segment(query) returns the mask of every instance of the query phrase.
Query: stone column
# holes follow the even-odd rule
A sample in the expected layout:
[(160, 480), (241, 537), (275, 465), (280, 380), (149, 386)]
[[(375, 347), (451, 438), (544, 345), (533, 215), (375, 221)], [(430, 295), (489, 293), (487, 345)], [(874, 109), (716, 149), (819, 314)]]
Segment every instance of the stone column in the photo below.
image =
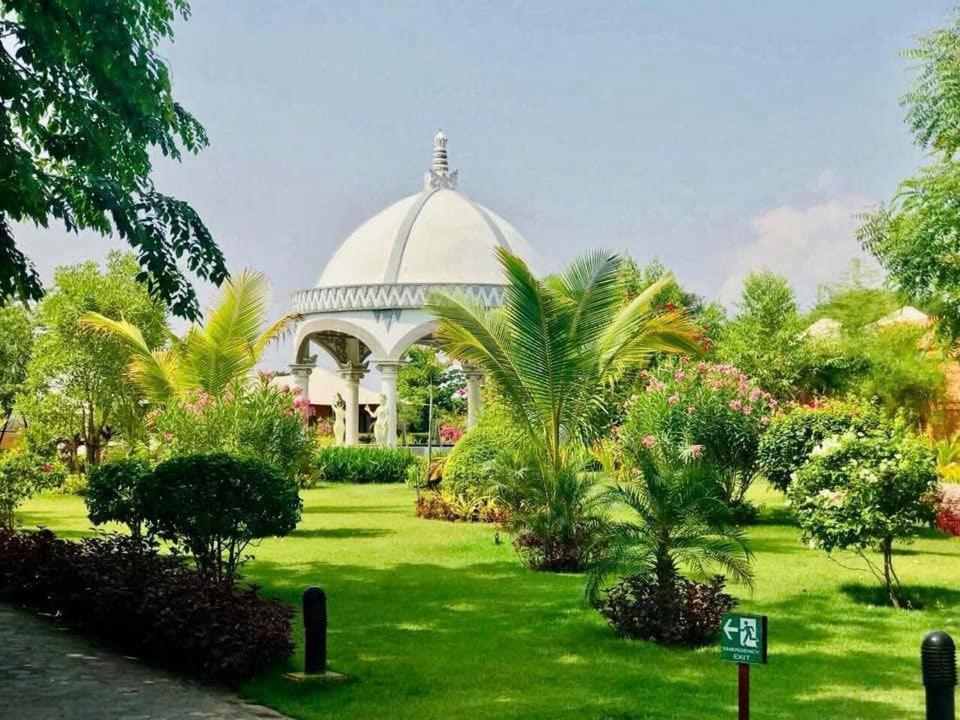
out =
[[(299, 388), (299, 396), (305, 398), (309, 401), (309, 379), (315, 366), (308, 364), (298, 363), (289, 365), (295, 388)], [(309, 411), (304, 414), (304, 424), (309, 425), (310, 414)]]
[(345, 405), (345, 433), (344, 444), (348, 446), (359, 444), (359, 381), (365, 375), (364, 368), (353, 365), (348, 365), (340, 368), (340, 374), (345, 382), (345, 393), (344, 397)]
[(388, 447), (395, 447), (397, 443), (397, 374), (402, 363), (397, 361), (382, 361), (375, 364), (381, 375), (381, 392), (386, 398), (388, 412), (387, 443)]
[(468, 366), (464, 368), (464, 373), (467, 383), (467, 425), (468, 429), (474, 427), (479, 419), (482, 409), (481, 383), (483, 376), (482, 372), (476, 368)]

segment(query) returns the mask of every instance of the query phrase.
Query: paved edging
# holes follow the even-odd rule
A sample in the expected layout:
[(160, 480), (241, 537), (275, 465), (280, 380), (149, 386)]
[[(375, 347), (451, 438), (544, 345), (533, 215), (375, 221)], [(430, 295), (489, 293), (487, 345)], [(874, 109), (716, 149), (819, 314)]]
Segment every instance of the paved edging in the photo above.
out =
[(0, 602), (0, 720), (190, 720), (195, 717), (210, 720), (288, 720), (282, 715), (264, 707), (250, 704), (220, 689), (202, 685), (100, 647), (74, 631)]

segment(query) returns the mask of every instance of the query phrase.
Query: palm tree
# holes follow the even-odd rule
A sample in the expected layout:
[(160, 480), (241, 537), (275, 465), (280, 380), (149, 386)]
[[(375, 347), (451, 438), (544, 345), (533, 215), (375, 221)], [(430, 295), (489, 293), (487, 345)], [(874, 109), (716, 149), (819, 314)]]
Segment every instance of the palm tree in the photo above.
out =
[(495, 469), (491, 486), (484, 493), (495, 498), (510, 511), (505, 526), (516, 533), (516, 547), (532, 569), (558, 572), (579, 572), (589, 565), (595, 537), (601, 532), (606, 521), (602, 496), (598, 494), (594, 474), (591, 470), (593, 459), (586, 449), (573, 443), (567, 443), (562, 450), (563, 456), (556, 467), (541, 461), (534, 447), (522, 446), (500, 460)]
[(264, 328), (268, 309), (269, 283), (263, 274), (246, 269), (223, 283), (201, 326), (191, 325), (182, 339), (173, 337), (171, 347), (150, 350), (138, 327), (124, 320), (113, 320), (97, 313), (88, 313), (81, 318), (81, 324), (94, 331), (109, 333), (123, 340), (132, 353), (128, 369), (130, 376), (151, 402), (162, 403), (197, 388), (215, 396), (222, 394), (233, 380), (251, 371), (268, 345), (282, 336), (299, 317), (294, 314), (287, 315)]
[(703, 576), (709, 569), (721, 569), (734, 580), (748, 585), (752, 583), (751, 554), (744, 531), (735, 524), (733, 515), (722, 494), (723, 471), (715, 465), (697, 458), (697, 452), (681, 451), (648, 435), (646, 442), (628, 438), (624, 445), (633, 477), (629, 481), (617, 483), (603, 492), (602, 497), (613, 514), (627, 514), (627, 519), (608, 523), (597, 537), (586, 587), (587, 598), (593, 601), (606, 580), (612, 575), (647, 577), (655, 583), (660, 594), (669, 600), (675, 597), (677, 582), (683, 569)]
[(695, 327), (682, 308), (657, 312), (653, 301), (673, 279), (666, 277), (625, 303), (621, 257), (599, 251), (578, 258), (562, 274), (538, 280), (520, 258), (501, 248), (497, 251), (507, 282), (503, 306), (492, 310), (463, 293), (435, 293), (427, 306), (438, 320), (436, 336), (448, 356), (483, 370), (528, 438), (520, 454), (513, 456), (506, 471), (498, 473), (497, 494), (510, 508), (518, 546), (533, 567), (557, 570), (580, 570), (587, 561), (585, 550), (602, 523), (594, 501), (595, 485), (584, 470), (584, 449), (596, 439), (599, 418), (609, 410), (600, 401), (602, 389), (617, 381), (626, 372), (645, 365), (653, 353), (701, 352)]
[(599, 391), (630, 370), (644, 365), (655, 352), (699, 354), (702, 350), (695, 326), (682, 308), (657, 312), (652, 303), (673, 278), (663, 278), (625, 304), (620, 256), (599, 251), (578, 258), (561, 274), (542, 280), (536, 278), (522, 259), (498, 247), (499, 260), (508, 282), (502, 307), (491, 310), (463, 293), (434, 293), (427, 307), (439, 319), (436, 335), (448, 357), (479, 367), (495, 384), (503, 399), (547, 462), (556, 469), (567, 455), (562, 446), (577, 439), (588, 444), (594, 439), (597, 415), (607, 410), (598, 406)]

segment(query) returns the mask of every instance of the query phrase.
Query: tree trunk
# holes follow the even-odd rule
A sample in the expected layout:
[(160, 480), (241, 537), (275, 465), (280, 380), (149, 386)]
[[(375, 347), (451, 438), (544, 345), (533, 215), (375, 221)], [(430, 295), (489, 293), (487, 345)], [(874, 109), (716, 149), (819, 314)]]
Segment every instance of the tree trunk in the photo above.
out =
[(86, 454), (86, 464), (88, 468), (96, 467), (99, 463), (101, 441), (100, 432), (100, 428), (96, 426), (94, 407), (92, 402), (88, 402), (85, 413), (84, 439)]
[(882, 540), (881, 549), (883, 554), (884, 572), (884, 581), (886, 590), (890, 601), (893, 607), (899, 609), (903, 607), (902, 599), (899, 584), (893, 571), (892, 562), (892, 546), (893, 538), (889, 537)]
[(668, 551), (662, 550), (657, 553), (657, 557), (655, 567), (655, 573), (657, 584), (661, 592), (665, 593), (672, 597), (675, 593), (677, 574), (676, 567)]

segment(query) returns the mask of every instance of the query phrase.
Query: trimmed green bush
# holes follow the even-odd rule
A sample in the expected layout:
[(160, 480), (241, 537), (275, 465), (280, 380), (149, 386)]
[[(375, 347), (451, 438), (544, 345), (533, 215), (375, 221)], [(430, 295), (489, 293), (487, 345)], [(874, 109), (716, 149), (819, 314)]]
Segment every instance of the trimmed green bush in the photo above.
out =
[(409, 467), (415, 464), (415, 455), (406, 449), (357, 446), (322, 447), (316, 452), (315, 459), (316, 476), (318, 482), (363, 484), (368, 483), (403, 483), (407, 481)]
[(798, 407), (787, 414), (776, 416), (761, 439), (758, 452), (759, 467), (761, 472), (773, 486), (786, 493), (794, 474), (808, 461), (811, 451), (827, 438), (849, 432), (858, 433), (867, 433), (875, 431), (883, 425), (883, 417), (876, 409), (867, 404), (832, 401), (822, 405)]
[(244, 553), (250, 543), (259, 538), (284, 536), (294, 530), (301, 517), (302, 504), (296, 479), (283, 474), (273, 465), (257, 458), (235, 456), (223, 453), (174, 457), (159, 464), (140, 484), (143, 518), (150, 532), (187, 550), (194, 556), (198, 571), (218, 579), (234, 576), (240, 564), (246, 560)]
[(150, 464), (143, 458), (126, 458), (108, 462), (90, 471), (84, 498), (88, 511), (88, 516), (92, 523), (99, 525), (112, 521), (126, 524), (133, 536), (138, 537), (142, 534), (143, 522), (143, 505), (140, 493), (141, 484), (151, 471)]
[(490, 486), (495, 474), (496, 460), (504, 453), (510, 452), (522, 436), (520, 430), (514, 426), (506, 412), (501, 407), (491, 406), (484, 411), (475, 427), (471, 429), (458, 441), (449, 454), (444, 467), (442, 484), (445, 492), (457, 495), (461, 494), (472, 495), (484, 494)]

